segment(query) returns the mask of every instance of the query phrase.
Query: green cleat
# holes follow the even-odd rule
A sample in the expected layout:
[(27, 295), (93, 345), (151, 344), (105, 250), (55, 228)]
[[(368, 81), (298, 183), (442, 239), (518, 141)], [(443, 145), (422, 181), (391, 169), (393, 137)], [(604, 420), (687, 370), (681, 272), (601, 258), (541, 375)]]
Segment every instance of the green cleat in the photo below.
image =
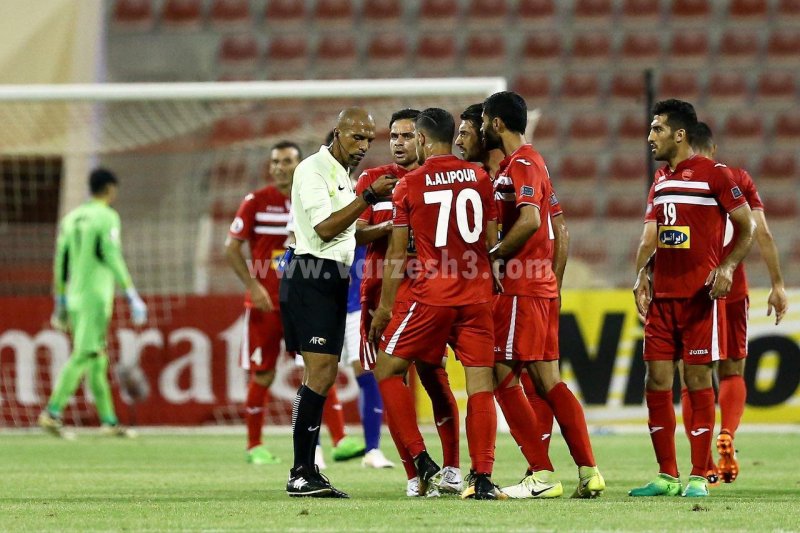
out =
[(681, 493), (681, 484), (679, 479), (660, 472), (657, 478), (642, 487), (636, 488), (628, 492), (629, 496), (638, 497), (671, 496), (679, 496)]
[(270, 452), (262, 445), (258, 445), (247, 451), (247, 462), (256, 465), (272, 465), (281, 463), (281, 460)]
[(332, 455), (334, 461), (345, 461), (362, 456), (366, 453), (365, 445), (357, 441), (354, 437), (346, 436), (340, 440), (338, 444), (333, 448)]
[(709, 492), (707, 484), (707, 480), (705, 477), (692, 475), (689, 480), (682, 493), (681, 496), (686, 497), (705, 497), (709, 496)]
[(588, 499), (598, 497), (605, 489), (605, 482), (603, 477), (596, 466), (590, 467), (582, 465), (579, 469), (579, 482), (571, 498), (583, 498)]

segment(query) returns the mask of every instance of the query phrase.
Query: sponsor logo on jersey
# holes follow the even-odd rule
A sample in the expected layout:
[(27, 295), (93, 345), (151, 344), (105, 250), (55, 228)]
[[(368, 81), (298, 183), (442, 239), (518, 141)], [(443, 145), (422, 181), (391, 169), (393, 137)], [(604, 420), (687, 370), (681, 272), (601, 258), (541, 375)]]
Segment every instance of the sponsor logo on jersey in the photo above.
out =
[(531, 186), (526, 185), (521, 187), (520, 194), (522, 196), (533, 197), (534, 193), (534, 188)]
[(660, 226), (658, 233), (658, 248), (673, 248), (690, 249), (690, 228), (687, 226)]
[(731, 191), (734, 199), (738, 199), (742, 197), (742, 193), (739, 187), (737, 186), (736, 186), (731, 189)]

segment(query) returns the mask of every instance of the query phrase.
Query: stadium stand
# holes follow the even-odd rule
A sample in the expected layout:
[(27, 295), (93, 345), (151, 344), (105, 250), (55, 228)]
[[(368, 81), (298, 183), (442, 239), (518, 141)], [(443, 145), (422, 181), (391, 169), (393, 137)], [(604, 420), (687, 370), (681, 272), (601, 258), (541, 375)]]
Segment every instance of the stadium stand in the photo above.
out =
[(139, 31), (143, 32), (151, 30), (154, 27), (155, 19), (152, 5), (150, 0), (118, 0), (114, 6), (112, 14), (112, 19), (111, 28), (115, 30), (128, 31)]
[(203, 7), (200, 0), (167, 0), (163, 7), (161, 15), (161, 20), (164, 27), (169, 29), (192, 30), (197, 30), (203, 25)]
[(208, 18), (213, 28), (220, 30), (241, 30), (249, 28), (253, 23), (251, 16), (250, 2), (247, 0), (214, 0), (210, 6)]

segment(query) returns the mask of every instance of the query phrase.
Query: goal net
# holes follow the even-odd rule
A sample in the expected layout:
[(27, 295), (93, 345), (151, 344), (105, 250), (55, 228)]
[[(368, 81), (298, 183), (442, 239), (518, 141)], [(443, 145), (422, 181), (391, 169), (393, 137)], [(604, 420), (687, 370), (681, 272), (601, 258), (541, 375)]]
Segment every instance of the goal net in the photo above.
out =
[[(58, 219), (87, 198), (87, 174), (93, 166), (106, 166), (120, 177), (120, 195), (115, 207), (121, 215), (123, 249), (132, 277), (149, 306), (150, 320), (143, 329), (131, 326), (126, 305), (118, 300), (108, 337), (112, 379), (120, 418), (124, 423), (158, 424), (238, 423), (245, 394), (245, 376), (238, 366), (243, 289), (224, 261), (223, 245), (231, 220), (244, 195), (270, 181), (268, 170), (269, 147), (282, 139), (297, 142), (308, 155), (320, 147), (342, 107), (357, 105), (370, 110), (377, 124), (377, 137), (361, 168), (389, 162), (388, 123), (391, 113), (403, 108), (442, 107), (457, 115), (467, 106), (506, 86), (501, 78), (354, 80), (157, 84), (127, 84), (0, 87), (0, 169), (0, 426), (32, 426), (48, 397), (57, 372), (69, 355), (69, 337), (50, 329), (52, 258)], [(289, 424), (292, 399), (300, 372), (282, 357), (267, 424)], [(83, 386), (65, 413), (68, 424), (96, 424), (90, 391)], [(356, 398), (357, 388), (343, 374), (339, 396), (344, 402)]]

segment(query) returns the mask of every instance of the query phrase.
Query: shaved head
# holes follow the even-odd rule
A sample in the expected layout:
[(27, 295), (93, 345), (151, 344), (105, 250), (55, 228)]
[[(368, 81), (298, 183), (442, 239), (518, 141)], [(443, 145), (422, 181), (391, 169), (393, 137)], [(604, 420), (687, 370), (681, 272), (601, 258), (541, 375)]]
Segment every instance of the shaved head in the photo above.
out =
[(350, 107), (344, 109), (339, 113), (336, 127), (341, 130), (352, 126), (358, 123), (371, 124), (374, 129), (375, 125), (375, 122), (371, 115), (364, 109), (359, 107)]
[(375, 137), (375, 122), (371, 115), (364, 109), (359, 107), (350, 107), (342, 110), (338, 116), (330, 151), (342, 165), (349, 168), (358, 166), (365, 155)]

